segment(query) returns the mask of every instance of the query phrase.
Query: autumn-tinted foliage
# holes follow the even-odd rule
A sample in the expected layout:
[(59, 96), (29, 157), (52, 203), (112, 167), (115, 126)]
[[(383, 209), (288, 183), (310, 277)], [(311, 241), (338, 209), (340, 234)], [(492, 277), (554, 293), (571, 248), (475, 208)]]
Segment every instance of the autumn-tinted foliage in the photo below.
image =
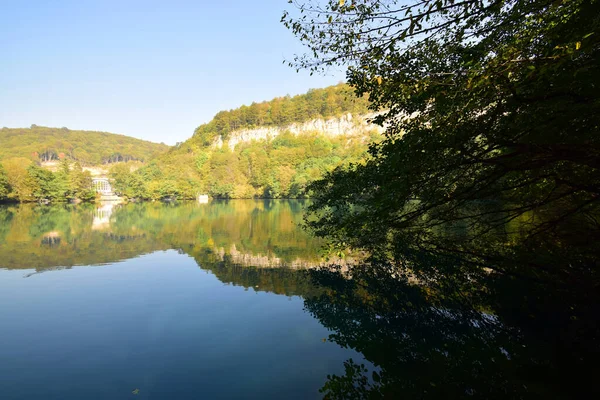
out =
[(233, 151), (226, 147), (198, 146), (187, 143), (132, 173), (127, 164), (117, 164), (111, 170), (111, 176), (114, 180), (114, 190), (130, 198), (159, 199), (168, 197), (187, 198), (195, 198), (200, 192), (219, 198), (290, 198), (307, 197), (306, 186), (335, 168), (352, 163), (359, 163), (365, 160), (369, 143), (379, 139), (380, 135), (373, 132), (365, 132), (364, 134), (330, 137), (318, 133), (297, 135), (283, 133), (273, 139), (239, 143)]
[(26, 158), (20, 157), (14, 157), (3, 161), (0, 165), (0, 202), (5, 201), (31, 202), (36, 201), (56, 201), (61, 202), (71, 200), (94, 200), (95, 192), (92, 188), (92, 179), (90, 171), (84, 171), (78, 162), (72, 163), (66, 158), (61, 161), (56, 173), (41, 167), (36, 163)]

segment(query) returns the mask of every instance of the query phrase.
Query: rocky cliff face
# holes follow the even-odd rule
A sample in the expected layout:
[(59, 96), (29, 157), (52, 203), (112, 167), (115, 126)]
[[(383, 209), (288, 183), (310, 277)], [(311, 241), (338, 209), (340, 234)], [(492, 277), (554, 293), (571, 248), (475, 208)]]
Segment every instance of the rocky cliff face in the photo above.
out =
[[(261, 127), (253, 129), (244, 129), (230, 132), (227, 142), (228, 147), (233, 150), (237, 144), (254, 140), (262, 140), (271, 139), (287, 131), (295, 135), (317, 132), (329, 136), (364, 134), (373, 132), (382, 133), (384, 128), (370, 123), (367, 121), (376, 114), (371, 114), (360, 116), (354, 116), (349, 113), (339, 118), (321, 119), (317, 119), (301, 123), (296, 123), (283, 127)], [(224, 138), (220, 137), (214, 142), (214, 147), (221, 148), (224, 144)]]

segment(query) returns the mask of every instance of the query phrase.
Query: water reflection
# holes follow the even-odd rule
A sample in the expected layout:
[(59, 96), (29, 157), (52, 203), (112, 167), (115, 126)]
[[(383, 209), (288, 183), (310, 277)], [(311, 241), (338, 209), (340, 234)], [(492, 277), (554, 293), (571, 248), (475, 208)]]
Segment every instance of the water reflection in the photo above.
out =
[[(326, 363), (314, 342), (308, 346), (295, 336), (309, 323), (297, 315), (302, 305), (329, 333), (314, 327), (310, 340), (354, 350), (353, 359), (340, 355), (309, 384), (322, 386), (322, 393), (330, 398), (572, 398), (599, 391), (591, 385), (600, 369), (593, 363), (599, 356), (597, 294), (588, 294), (585, 303), (549, 292), (546, 288), (500, 276), (487, 280), (486, 287), (478, 287), (472, 270), (458, 261), (418, 253), (410, 261), (437, 270), (466, 271), (462, 279), (432, 279), (415, 285), (414, 277), (396, 266), (373, 264), (352, 265), (348, 280), (346, 264), (338, 270), (303, 269), (324, 263), (319, 254), (321, 243), (300, 230), (302, 203), (293, 201), (232, 201), (224, 202), (173, 204), (150, 203), (119, 205), (5, 206), (0, 208), (0, 267), (14, 270), (35, 268), (39, 272), (79, 265), (96, 265), (125, 260), (118, 268), (77, 268), (69, 274), (41, 274), (48, 285), (34, 279), (0, 283), (6, 301), (25, 303), (42, 293), (61, 297), (60, 308), (49, 304), (39, 318), (57, 314), (77, 327), (77, 316), (85, 316), (91, 328), (99, 325), (88, 309), (110, 304), (102, 313), (104, 327), (136, 321), (127, 328), (136, 338), (114, 336), (110, 341), (96, 340), (110, 351), (115, 341), (134, 342), (156, 326), (155, 318), (171, 318), (159, 328), (173, 330), (186, 339), (183, 349), (166, 334), (161, 345), (175, 346), (165, 353), (150, 340), (139, 351), (154, 355), (138, 362), (121, 361), (145, 371), (146, 365), (176, 354), (194, 370), (208, 373), (186, 355), (191, 349), (200, 360), (205, 350), (189, 332), (205, 336), (212, 347), (224, 336), (228, 341), (219, 348), (231, 358), (225, 361), (215, 353), (210, 362), (221, 363), (225, 372), (239, 364), (241, 332), (254, 328), (256, 335), (243, 348), (253, 349), (252, 360), (244, 359), (248, 371), (255, 371), (257, 362), (275, 374), (272, 364), (284, 347), (289, 353), (290, 375), (274, 383), (269, 375), (260, 377), (267, 388), (283, 387), (279, 397), (288, 397), (293, 383), (297, 383), (296, 361), (309, 371)], [(298, 303), (296, 309), (288, 308), (276, 315), (269, 314), (282, 297), (269, 294), (303, 297), (290, 299)], [(188, 376), (183, 398), (196, 398), (204, 392), (192, 384), (197, 377)], [(33, 319), (30, 325), (3, 336), (18, 342), (19, 335), (39, 329)], [(18, 309), (6, 307), (6, 319), (27, 326)], [(65, 324), (46, 319), (47, 331), (62, 331)], [(216, 320), (236, 325), (215, 333), (211, 330)], [(80, 275), (83, 280), (60, 287), (61, 275), (69, 279)], [(295, 384), (298, 397), (306, 397), (301, 384)], [(280, 344), (276, 349), (271, 347), (275, 330)], [(29, 313), (37, 312), (41, 305), (31, 302)], [(284, 325), (292, 315), (295, 320), (292, 330)], [(123, 354), (116, 352), (106, 363), (112, 362)], [(83, 299), (81, 310), (69, 311)], [(209, 385), (218, 378), (205, 379), (202, 385)], [(213, 287), (210, 293), (204, 292), (207, 281)], [(173, 317), (179, 311), (188, 317), (179, 319)], [(165, 304), (171, 304), (172, 311), (162, 311)], [(303, 358), (308, 348), (313, 352), (310, 358)], [(260, 390), (248, 382), (242, 387)], [(0, 271), (5, 278), (15, 271)], [(79, 300), (71, 297), (72, 291), (78, 291)], [(20, 298), (22, 290), (30, 290), (28, 295)], [(96, 384), (90, 376), (87, 385)], [(12, 387), (14, 394), (23, 388)], [(248, 392), (236, 391), (238, 397)]]
[(115, 203), (111, 202), (108, 202), (101, 204), (96, 208), (94, 212), (94, 216), (92, 224), (92, 229), (96, 230), (109, 228), (110, 222), (110, 218), (112, 214)]
[(60, 232), (53, 231), (45, 234), (42, 238), (41, 245), (46, 245), (50, 247), (54, 247), (60, 245), (61, 240), (60, 236)]
[(220, 281), (249, 288), (288, 295), (306, 295), (314, 292), (314, 287), (308, 283), (305, 276), (294, 271), (324, 264), (325, 260), (320, 256), (321, 242), (302, 231), (298, 226), (302, 219), (302, 203), (297, 201), (245, 201), (216, 201), (206, 204), (194, 202), (175, 204), (160, 203), (38, 206), (30, 205), (0, 206), (0, 268), (17, 269), (35, 269), (39, 272), (69, 268), (79, 265), (101, 265), (134, 258), (157, 251), (173, 249), (192, 257), (201, 268), (211, 271)]
[[(304, 308), (333, 333), (328, 338), (343, 347), (358, 351), (379, 369), (374, 371), (361, 365), (362, 361), (349, 359), (344, 364), (346, 374), (329, 376), (322, 390), (328, 399), (373, 398), (538, 398), (542, 399), (597, 398), (600, 392), (594, 380), (600, 370), (597, 364), (599, 319), (596, 299), (586, 305), (586, 315), (575, 318), (571, 299), (557, 296), (546, 287), (499, 275), (490, 279), (484, 288), (467, 279), (411, 284), (410, 274), (397, 266), (376, 262), (368, 265), (354, 265), (348, 273), (338, 269), (310, 270), (311, 281), (321, 289), (318, 295), (307, 297)], [(420, 261), (457, 266), (458, 261), (421, 254)]]
[(293, 293), (307, 293), (307, 280), (301, 285), (296, 278), (298, 271), (284, 268), (270, 269), (229, 265), (221, 262), (210, 265), (211, 273), (199, 268), (196, 261), (188, 255), (168, 249), (101, 267), (80, 267), (54, 272), (34, 274), (30, 278), (22, 279), (33, 270), (0, 270), (0, 396), (1, 400), (34, 399), (60, 400), (99, 399), (281, 399), (316, 399), (328, 373), (341, 373), (344, 358), (361, 356), (354, 352), (322, 340), (329, 332), (302, 309), (302, 299)]
[(80, 265), (95, 265), (118, 261), (159, 250), (174, 249), (192, 256), (201, 264), (221, 261), (237, 265), (267, 268), (283, 267), (294, 268), (305, 268), (325, 262), (320, 256), (321, 242), (309, 236), (296, 226), (301, 222), (302, 203), (295, 201), (219, 201), (208, 204), (188, 203), (175, 205), (162, 203), (81, 205), (35, 206), (31, 205), (9, 206), (0, 207), (0, 266), (11, 269), (31, 268), (42, 269)]

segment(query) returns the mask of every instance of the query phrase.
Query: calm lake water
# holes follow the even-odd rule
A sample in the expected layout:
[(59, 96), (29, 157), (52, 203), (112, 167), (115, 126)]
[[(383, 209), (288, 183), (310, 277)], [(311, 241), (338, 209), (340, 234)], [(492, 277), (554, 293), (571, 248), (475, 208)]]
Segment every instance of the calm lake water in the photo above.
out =
[(303, 297), (315, 291), (299, 269), (320, 263), (320, 243), (298, 228), (303, 204), (298, 201), (236, 201), (203, 204), (189, 203), (177, 205), (151, 203), (110, 206), (78, 205), (38, 206), (24, 205), (0, 206), (0, 399), (78, 399), (317, 398), (328, 374), (343, 374), (343, 360), (363, 360), (360, 354), (323, 339), (330, 333), (304, 309)]

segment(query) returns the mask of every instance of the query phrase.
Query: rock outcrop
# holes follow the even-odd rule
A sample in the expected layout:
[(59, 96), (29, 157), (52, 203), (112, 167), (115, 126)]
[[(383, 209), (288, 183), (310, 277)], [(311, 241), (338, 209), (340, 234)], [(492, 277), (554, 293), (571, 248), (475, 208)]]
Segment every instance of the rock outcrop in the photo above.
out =
[(221, 148), (226, 141), (228, 146), (232, 151), (237, 144), (254, 140), (262, 140), (271, 139), (285, 132), (289, 132), (295, 135), (310, 133), (320, 133), (327, 136), (366, 134), (373, 132), (379, 133), (383, 133), (383, 128), (367, 121), (376, 115), (372, 114), (358, 116), (348, 113), (338, 118), (320, 119), (316, 119), (302, 123), (295, 123), (282, 127), (260, 127), (252, 129), (243, 129), (234, 131), (229, 134), (225, 142), (222, 137), (217, 138), (213, 145), (214, 147)]

